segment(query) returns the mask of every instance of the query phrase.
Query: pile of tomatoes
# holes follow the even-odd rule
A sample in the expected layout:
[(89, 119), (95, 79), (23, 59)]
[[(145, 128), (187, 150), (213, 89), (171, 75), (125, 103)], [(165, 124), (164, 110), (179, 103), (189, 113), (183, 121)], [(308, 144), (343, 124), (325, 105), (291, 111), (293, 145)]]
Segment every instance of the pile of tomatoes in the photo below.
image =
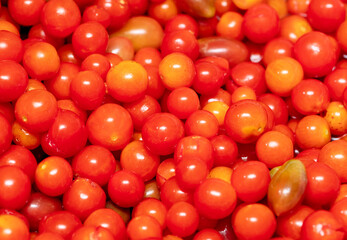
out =
[(347, 37), (346, 0), (1, 0), (0, 9), (0, 240), (145, 240), (347, 240)]

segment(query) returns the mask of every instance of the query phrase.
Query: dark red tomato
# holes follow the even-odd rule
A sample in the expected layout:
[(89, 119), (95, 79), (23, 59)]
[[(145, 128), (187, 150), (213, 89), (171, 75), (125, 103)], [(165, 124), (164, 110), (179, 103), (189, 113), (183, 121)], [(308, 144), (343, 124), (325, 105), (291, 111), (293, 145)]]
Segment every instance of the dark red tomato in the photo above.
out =
[(145, 95), (144, 97), (140, 98), (140, 99), (130, 103), (126, 103), (123, 105), (127, 110), (130, 114), (132, 118), (134, 126), (134, 129), (141, 131), (143, 125), (148, 117), (156, 113), (160, 113), (161, 109), (160, 105), (156, 99), (149, 95)]
[[(23, 60), (23, 65), (30, 77), (39, 80), (46, 80), (51, 78), (55, 76), (55, 74), (59, 71), (60, 63), (60, 59), (56, 50), (54, 46), (46, 42), (37, 42), (30, 46), (24, 51)], [(45, 66), (44, 68), (41, 66)]]
[(162, 41), (161, 47), (160, 47), (163, 58), (164, 57), (169, 54), (174, 52), (178, 52), (186, 54), (189, 57), (194, 60), (196, 60), (199, 54), (199, 49), (198, 42), (196, 38), (193, 33), (188, 30), (176, 30), (178, 31), (168, 32), (166, 33)]
[(269, 171), (267, 167), (264, 163), (256, 161), (248, 161), (236, 167), (232, 174), (231, 183), (235, 190), (238, 198), (243, 201), (249, 203), (253, 202), (257, 202), (264, 198), (267, 192), (268, 187), (270, 182), (270, 176)]
[(303, 223), (301, 231), (301, 238), (299, 239), (306, 240), (312, 239), (316, 240), (325, 239), (344, 240), (344, 234), (343, 227), (341, 223), (332, 213), (324, 210), (319, 210), (314, 212), (307, 217)]
[(186, 237), (191, 235), (197, 230), (199, 222), (199, 215), (195, 207), (192, 205), (186, 202), (178, 202), (171, 206), (167, 213), (167, 227), (170, 231), (173, 234), (180, 237)]
[(45, 30), (48, 34), (56, 37), (63, 38), (69, 36), (77, 27), (80, 23), (81, 19), (81, 14), (77, 4), (72, 0), (61, 1), (59, 0), (55, 0), (46, 2), (42, 10), (40, 18), (42, 24)]
[(183, 190), (188, 191), (194, 190), (203, 180), (205, 180), (208, 174), (208, 170), (206, 162), (203, 161), (198, 158), (190, 157), (184, 157), (176, 166), (175, 174), (178, 185), (183, 189)]
[(64, 240), (64, 238), (60, 236), (60, 235), (56, 233), (46, 232), (47, 233), (38, 234), (35, 238), (35, 240)]
[(300, 234), (302, 226), (303, 223), (307, 216), (308, 216), (315, 211), (314, 210), (307, 206), (301, 205), (287, 213), (278, 217), (277, 220), (277, 234), (281, 236), (290, 238), (295, 239), (300, 239)]
[(233, 165), (236, 161), (236, 159), (238, 155), (238, 148), (235, 142), (230, 137), (221, 134), (212, 138), (210, 140), (214, 150), (214, 166), (226, 166), (228, 167)]
[(16, 62), (20, 62), (22, 59), (24, 51), (24, 46), (22, 41), (19, 36), (11, 32), (2, 30), (1, 32), (0, 30), (0, 60), (12, 60)]
[(88, 217), (84, 222), (84, 226), (89, 227), (102, 227), (110, 231), (113, 235), (115, 239), (124, 240), (126, 236), (126, 227), (124, 222), (121, 216), (115, 211), (111, 209), (106, 208), (102, 208), (97, 210), (96, 210), (88, 216)]
[(196, 92), (200, 94), (210, 95), (211, 94), (215, 94), (225, 82), (225, 73), (223, 69), (217, 65), (217, 64), (205, 61), (199, 61), (195, 63), (195, 66), (197, 74), (195, 79), (193, 83), (193, 87)]
[(258, 97), (258, 101), (260, 101), (264, 103), (272, 110), (274, 114), (274, 118), (275, 124), (286, 124), (288, 120), (288, 111), (287, 106), (284, 100), (280, 97), (274, 94), (266, 93), (268, 94), (263, 94)]
[(187, 30), (194, 34), (195, 37), (197, 37), (198, 33), (198, 26), (196, 21), (195, 20), (195, 19), (188, 15), (184, 14), (179, 14), (177, 15), (166, 23), (165, 26), (165, 33), (168, 33), (180, 30)]
[(330, 101), (329, 90), (327, 86), (320, 81), (315, 79), (307, 79), (309, 80), (304, 80), (294, 87), (292, 91), (291, 97), (294, 108), (300, 113), (306, 115), (317, 114), (327, 109)]
[(39, 190), (43, 193), (49, 196), (58, 196), (64, 193), (69, 187), (72, 182), (73, 176), (72, 168), (68, 162), (64, 159), (60, 157), (54, 156), (50, 156), (39, 163), (35, 173), (35, 183)]
[(165, 229), (166, 226), (167, 210), (166, 206), (160, 201), (156, 199), (152, 198), (147, 198), (139, 203), (133, 210), (132, 215), (133, 218), (143, 215), (151, 216), (157, 220), (161, 226), (162, 229)]
[(35, 231), (37, 231), (39, 226), (39, 222), (47, 215), (53, 212), (59, 211), (62, 210), (62, 204), (60, 200), (56, 198), (52, 198), (45, 195), (41, 193), (37, 192), (38, 193), (33, 193), (31, 194), (29, 199), (25, 206), (21, 209), (21, 213), (28, 219), (30, 226), (30, 230)]
[(177, 88), (172, 91), (169, 95), (167, 99), (167, 107), (170, 113), (174, 114), (177, 117), (181, 119), (185, 119), (189, 117), (192, 113), (196, 111), (200, 108), (200, 104), (199, 97), (195, 91), (190, 88), (184, 87), (180, 87), (182, 88)]
[(90, 5), (92, 6), (89, 6), (83, 11), (82, 22), (88, 22), (95, 21), (101, 24), (106, 28), (111, 24), (111, 16), (107, 10), (100, 6), (94, 5)]
[(128, 1), (120, 0), (97, 0), (96, 2), (97, 6), (104, 8), (110, 15), (111, 17), (111, 22), (109, 26), (109, 29), (114, 30), (116, 30), (120, 28), (126, 23), (129, 18), (131, 14), (131, 10)]
[(154, 218), (150, 216), (144, 215), (132, 218), (127, 227), (127, 232), (130, 239), (143, 240), (158, 240), (162, 239), (162, 230), (160, 225), (158, 221)]
[(252, 88), (256, 93), (258, 95), (265, 93), (266, 89), (265, 78), (265, 70), (263, 66), (259, 64), (250, 62), (242, 62), (233, 67), (230, 71), (230, 76), (232, 81), (227, 81), (226, 86), (228, 91), (231, 93), (238, 87), (241, 86), (246, 86)]
[(145, 188), (144, 182), (140, 177), (129, 171), (124, 170), (120, 170), (113, 174), (110, 179), (108, 185), (108, 193), (112, 201), (119, 206), (124, 208), (136, 206), (142, 199), (144, 194)]
[(310, 206), (316, 207), (318, 208), (324, 206), (329, 206), (336, 198), (339, 192), (340, 188), (340, 180), (338, 176), (335, 171), (325, 164), (320, 162), (316, 162), (309, 165), (306, 169), (307, 178), (308, 180), (305, 193), (305, 197), (304, 201)]
[(328, 36), (323, 33), (315, 31), (307, 33), (298, 39), (294, 45), (294, 54), (295, 58), (299, 61), (305, 73), (309, 77), (321, 77), (326, 75), (330, 73), (335, 65), (337, 60), (336, 53), (336, 47), (333, 42)]
[(2, 166), (0, 169), (0, 207), (2, 208), (15, 209), (13, 210), (21, 209), (29, 199), (31, 190), (31, 185), (29, 177), (19, 168), (12, 166)]
[(107, 184), (110, 177), (115, 172), (116, 166), (116, 162), (114, 157), (112, 153), (107, 149), (101, 146), (94, 145), (90, 145), (85, 147), (76, 155), (74, 157), (71, 164), (75, 176), (80, 177), (87, 178), (95, 182), (101, 186), (103, 186)]
[(34, 179), (34, 176), (37, 165), (36, 159), (32, 152), (30, 151), (26, 148), (22, 146), (15, 145), (11, 145), (9, 149), (4, 153), (0, 156), (0, 166), (13, 166), (17, 167), (21, 169), (27, 174), (31, 181), (32, 183)]
[(324, 84), (328, 87), (331, 99), (334, 101), (341, 101), (344, 89), (347, 87), (347, 69), (336, 69), (325, 77), (324, 82)]
[(175, 203), (183, 201), (191, 203), (193, 202), (193, 194), (190, 192), (186, 192), (180, 188), (176, 179), (176, 177), (172, 177), (165, 181), (165, 183), (161, 186), (160, 197), (161, 201), (164, 203), (167, 208), (169, 208)]
[(1, 88), (0, 93), (0, 102), (7, 102), (15, 100), (23, 94), (28, 84), (28, 76), (25, 70), (21, 65), (16, 62), (8, 60), (0, 60), (0, 84)]
[(193, 158), (195, 158), (199, 159), (205, 163), (208, 169), (211, 169), (213, 165), (213, 147), (211, 143), (207, 138), (199, 136), (189, 136), (182, 138), (177, 144), (177, 146), (174, 153), (174, 158), (177, 164), (182, 161), (186, 159)]
[(108, 41), (108, 34), (104, 26), (97, 22), (88, 22), (82, 24), (77, 27), (72, 36), (72, 43), (73, 49), (77, 56), (83, 59), (92, 54), (98, 53), (101, 54), (105, 53)]
[(90, 142), (95, 145), (99, 145), (104, 147), (112, 151), (121, 149), (128, 144), (133, 134), (133, 125), (131, 117), (127, 110), (117, 104), (109, 103), (101, 106), (92, 112), (87, 121), (86, 125), (88, 132), (88, 137)]
[(148, 0), (128, 0), (129, 5), (130, 9), (132, 15), (142, 15), (146, 12), (148, 5)]
[(211, 113), (207, 111), (203, 110), (198, 110), (194, 112), (186, 119), (185, 124), (185, 134), (189, 136), (194, 135), (210, 138), (216, 136), (218, 132), (219, 128), (219, 124), (217, 118)]
[(198, 211), (200, 215), (212, 219), (220, 219), (224, 218), (232, 213), (236, 205), (237, 199), (236, 193), (232, 185), (220, 179), (210, 178), (201, 183), (195, 191), (194, 196), (194, 204)]
[(73, 213), (83, 221), (94, 211), (101, 208), (104, 208), (106, 203), (106, 195), (102, 188), (96, 183), (86, 178), (77, 178), (71, 185), (69, 189), (64, 193), (63, 198), (63, 203), (64, 209)]
[(99, 74), (93, 71), (90, 70), (86, 71), (82, 71), (77, 74), (72, 80), (70, 84), (70, 96), (72, 100), (76, 103), (76, 105), (85, 110), (93, 110), (100, 106), (103, 102), (106, 91), (105, 85), (103, 80)]
[(8, 120), (7, 120), (3, 114), (0, 114), (0, 125), (2, 129), (0, 132), (0, 154), (4, 153), (6, 151), (10, 148), (12, 140), (12, 132), (11, 125)]
[(238, 207), (234, 212), (232, 216), (232, 226), (236, 235), (240, 239), (269, 239), (274, 233), (276, 229), (276, 219), (272, 211), (266, 206), (262, 204), (256, 203), (254, 204), (243, 204)]
[(58, 113), (54, 121), (46, 134), (44, 134), (41, 140), (41, 145), (44, 151), (49, 155), (53, 155), (63, 157), (71, 157), (78, 153), (85, 145), (87, 141), (87, 131), (85, 125), (78, 115), (71, 111), (67, 110), (63, 110), (59, 109)]
[(114, 238), (111, 232), (108, 230), (100, 226), (101, 227), (91, 227), (83, 226), (75, 231), (72, 235), (71, 238), (71, 240), (83, 240), (93, 238), (100, 240), (113, 240)]
[(341, 0), (311, 0), (307, 10), (307, 18), (312, 27), (322, 32), (331, 33), (335, 32), (340, 25), (345, 19), (346, 11), (344, 4)]
[(243, 23), (243, 32), (247, 38), (256, 43), (263, 43), (267, 42), (276, 36), (279, 32), (279, 17), (277, 12), (273, 8), (266, 4), (259, 4), (248, 9), (244, 16)]
[(346, 237), (347, 229), (347, 198), (344, 198), (339, 201), (335, 202), (333, 206), (330, 209), (330, 210), (335, 216), (343, 225), (344, 231), (345, 231), (345, 235)]
[(63, 46), (58, 49), (58, 54), (60, 58), (61, 62), (66, 62), (75, 64), (79, 64), (81, 63), (81, 59), (79, 59), (76, 55), (73, 50), (72, 44), (70, 43)]
[(63, 237), (65, 239), (70, 239), (71, 235), (78, 229), (83, 226), (80, 220), (77, 216), (72, 213), (68, 211), (56, 211), (47, 215), (40, 221), (39, 226), (39, 233), (49, 232), (56, 233)]
[(19, 24), (25, 26), (35, 25), (35, 24), (39, 23), (40, 19), (40, 15), (45, 2), (44, 0), (32, 0), (28, 1), (22, 0), (16, 0), (12, 1), (8, 1), (8, 9), (10, 13), (12, 18)]
[(143, 140), (146, 146), (154, 153), (160, 155), (165, 155), (173, 153), (176, 146), (178, 142), (184, 135), (184, 129), (183, 124), (175, 115), (168, 113), (156, 113), (147, 118), (142, 128), (142, 134)]
[(92, 54), (85, 58), (81, 64), (81, 71), (90, 70), (94, 71), (99, 74), (102, 79), (106, 79), (107, 72), (108, 72), (111, 66), (110, 61), (108, 58), (103, 55), (99, 54)]
[[(59, 48), (64, 45), (64, 39), (62, 38), (52, 37), (52, 36), (47, 34), (43, 28), (42, 24), (36, 24), (30, 28), (28, 35), (28, 39), (38, 39), (48, 43), (52, 45), (56, 48)], [(27, 44), (25, 44), (25, 50), (30, 46)]]
[(29, 235), (29, 230), (27, 226), (23, 220), (16, 216), (4, 214), (0, 216), (0, 238), (3, 240), (9, 240), (18, 239), (29, 240), (30, 234)]

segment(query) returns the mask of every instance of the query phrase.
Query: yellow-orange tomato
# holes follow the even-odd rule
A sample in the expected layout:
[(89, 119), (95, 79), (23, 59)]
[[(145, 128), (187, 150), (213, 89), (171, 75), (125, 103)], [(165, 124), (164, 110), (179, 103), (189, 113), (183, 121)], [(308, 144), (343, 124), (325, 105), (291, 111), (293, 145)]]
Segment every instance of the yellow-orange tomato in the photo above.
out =
[(267, 0), (267, 4), (276, 10), (279, 16), (279, 18), (281, 18), (285, 17), (288, 13), (287, 5), (287, 1), (285, 0)]
[(263, 0), (234, 0), (233, 2), (238, 8), (246, 10), (247, 9), (251, 8), (251, 7), (263, 2)]
[(297, 84), (303, 80), (304, 73), (302, 67), (300, 63), (294, 59), (289, 57), (285, 57), (276, 60), (270, 63), (267, 67), (265, 73), (265, 78), (268, 88), (274, 93), (280, 96), (289, 96), (292, 90)]
[(325, 145), (330, 142), (331, 136), (330, 129), (328, 123), (324, 118), (317, 115), (308, 115), (300, 120), (296, 128), (295, 135), (296, 133), (296, 142), (300, 148), (304, 149), (313, 148), (321, 148)]
[(158, 22), (152, 18), (145, 16), (137, 16), (129, 19), (125, 26), (118, 31), (110, 35), (110, 37), (115, 36), (120, 36), (128, 38), (132, 43), (135, 51), (136, 51), (144, 47), (150, 47), (159, 48), (161, 44), (164, 34), (162, 28)]
[(233, 169), (229, 167), (222, 166), (218, 166), (210, 170), (208, 177), (209, 178), (217, 178), (225, 181), (229, 183), (231, 183), (231, 178), (233, 171)]
[(196, 74), (195, 66), (192, 60), (184, 54), (180, 53), (171, 53), (162, 59), (159, 65), (159, 73), (163, 83), (165, 87), (171, 90), (181, 87), (190, 87), (192, 84)]
[(160, 200), (160, 192), (158, 186), (156, 182), (156, 180), (152, 180), (145, 183), (145, 187), (144, 198), (154, 198)]
[(234, 91), (231, 96), (232, 103), (234, 103), (243, 100), (248, 99), (252, 100), (256, 100), (256, 95), (255, 91), (251, 88), (246, 86), (241, 86), (234, 90)]
[(106, 78), (106, 82), (109, 94), (114, 98), (119, 101), (124, 102), (131, 102), (136, 100), (144, 96), (148, 86), (148, 82), (147, 73), (143, 66), (137, 62), (128, 60), (129, 61), (123, 61), (117, 65), (111, 68), (108, 73)]
[(309, 3), (310, 5), (311, 0), (288, 0), (287, 3), (288, 11), (293, 14), (304, 15), (306, 15), (306, 13), (308, 9)]
[(12, 23), (8, 21), (4, 20), (0, 20), (0, 30), (5, 30), (13, 33), (19, 36), (19, 31), (16, 26)]
[(327, 121), (329, 125), (330, 129), (332, 135), (335, 135), (340, 136), (346, 133), (347, 133), (347, 110), (341, 102), (335, 101), (329, 104), (326, 110), (325, 116), (324, 117)]
[(216, 30), (217, 34), (223, 37), (231, 39), (236, 39), (240, 40), (243, 38), (242, 25), (243, 20), (243, 16), (236, 12), (230, 11), (225, 13), (221, 16), (221, 17), (216, 27)]
[(228, 111), (229, 107), (228, 105), (224, 103), (219, 101), (214, 101), (216, 102), (211, 102), (207, 104), (203, 107), (203, 110), (205, 110), (211, 113), (217, 118), (219, 125), (219, 126), (223, 126), (226, 113)]
[(312, 31), (312, 29), (309, 23), (306, 19), (306, 18), (296, 15), (291, 15), (286, 17), (281, 20), (280, 29), (280, 35), (294, 43), (303, 35), (307, 33)]
[(37, 133), (32, 133), (27, 130), (16, 121), (15, 121), (12, 126), (12, 130), (13, 140), (15, 144), (23, 146), (31, 150), (36, 148), (40, 145), (41, 139), (41, 134)]

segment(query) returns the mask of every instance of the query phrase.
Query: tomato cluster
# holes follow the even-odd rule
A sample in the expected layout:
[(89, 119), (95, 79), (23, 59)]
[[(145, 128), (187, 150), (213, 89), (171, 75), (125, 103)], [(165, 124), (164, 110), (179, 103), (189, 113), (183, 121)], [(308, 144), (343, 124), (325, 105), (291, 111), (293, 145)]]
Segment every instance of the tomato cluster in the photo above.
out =
[(347, 240), (347, 0), (31, 0), (0, 0), (0, 240), (280, 240)]

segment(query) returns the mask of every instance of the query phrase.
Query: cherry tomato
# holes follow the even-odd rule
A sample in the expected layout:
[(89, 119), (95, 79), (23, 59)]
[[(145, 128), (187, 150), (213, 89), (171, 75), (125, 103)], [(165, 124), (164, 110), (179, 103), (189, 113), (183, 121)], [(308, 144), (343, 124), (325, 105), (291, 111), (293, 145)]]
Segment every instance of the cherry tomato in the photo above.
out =
[(1, 215), (0, 216), (0, 230), (1, 228), (0, 235), (1, 239), (5, 240), (18, 239), (29, 240), (29, 230), (24, 221), (18, 217), (11, 215), (3, 214)]

